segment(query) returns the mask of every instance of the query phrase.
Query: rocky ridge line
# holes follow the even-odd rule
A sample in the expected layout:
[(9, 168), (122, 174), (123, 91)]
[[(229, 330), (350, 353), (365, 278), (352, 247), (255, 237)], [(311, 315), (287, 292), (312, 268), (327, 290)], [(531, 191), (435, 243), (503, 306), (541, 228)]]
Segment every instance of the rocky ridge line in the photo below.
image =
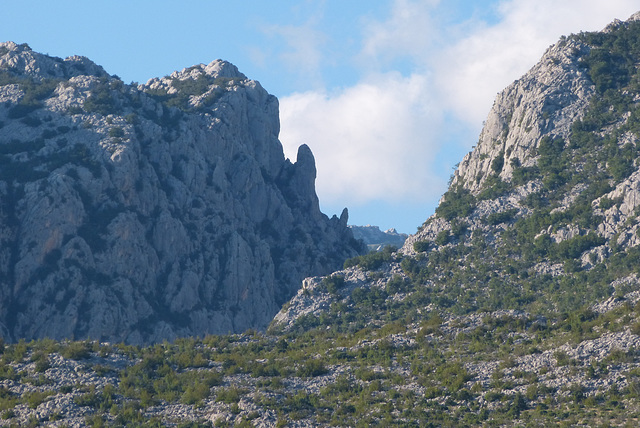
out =
[(285, 158), (279, 140), (278, 100), (226, 61), (197, 65), (143, 85), (129, 86), (83, 57), (55, 58), (33, 52), (28, 46), (7, 42), (0, 45), (0, 332), (8, 340), (48, 337), (57, 339), (90, 337), (105, 340), (138, 343), (211, 333), (240, 332), (250, 328), (263, 329), (306, 276), (331, 272), (361, 249), (346, 226), (347, 214), (329, 219), (320, 212), (315, 189), (315, 162), (309, 147), (301, 145), (295, 165)]

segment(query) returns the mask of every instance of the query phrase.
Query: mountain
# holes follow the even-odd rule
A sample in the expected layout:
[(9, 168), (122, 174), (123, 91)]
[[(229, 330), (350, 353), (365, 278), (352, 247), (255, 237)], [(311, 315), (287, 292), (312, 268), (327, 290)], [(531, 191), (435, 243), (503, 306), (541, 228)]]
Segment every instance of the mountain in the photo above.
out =
[(397, 251), (390, 248), (348, 259), (340, 271), (304, 279), (301, 289), (286, 303), (265, 332), (180, 339), (145, 347), (111, 343), (40, 340), (0, 346), (0, 425), (28, 425), (43, 423), (78, 426), (175, 425), (200, 426), (636, 426), (640, 414), (640, 182), (640, 12), (624, 22), (616, 20), (603, 31), (570, 35), (549, 48), (537, 65), (498, 95), (476, 146), (459, 165), (434, 215)]
[(349, 226), (352, 231), (355, 238), (363, 241), (369, 249), (377, 251), (382, 250), (385, 246), (390, 245), (399, 248), (403, 245), (408, 236), (407, 234), (399, 233), (393, 228), (383, 232), (378, 226), (367, 225), (365, 226), (357, 226), (351, 225)]
[(278, 310), (295, 292), (304, 276), (330, 273), (361, 250), (347, 226), (348, 212), (330, 219), (320, 212), (315, 189), (315, 160), (307, 145), (300, 146), (295, 164), (285, 159), (279, 140), (278, 100), (226, 61), (197, 65), (141, 85), (127, 85), (86, 58), (75, 56), (63, 59), (35, 53), (27, 45), (0, 43), (0, 332), (6, 340), (45, 338), (91, 338), (116, 342), (145, 343), (186, 336), (264, 329)]
[[(452, 177), (450, 186), (433, 215), (408, 239), (399, 251), (363, 256), (347, 261), (345, 270), (334, 274), (344, 276), (346, 286), (361, 285), (363, 272), (376, 271), (376, 282), (364, 281), (365, 288), (372, 289), (392, 279), (408, 297), (421, 299), (428, 306), (460, 315), (480, 311), (515, 309), (545, 313), (574, 310), (611, 296), (616, 281), (634, 282), (640, 250), (640, 143), (640, 112), (637, 107), (640, 96), (640, 76), (635, 65), (640, 62), (640, 17), (639, 13), (626, 22), (616, 21), (599, 33), (583, 33), (563, 38), (547, 50), (538, 65), (498, 94), (475, 148), (462, 159)], [(276, 320), (288, 311), (297, 311), (295, 301), (309, 292), (304, 287)], [(307, 279), (307, 288), (322, 283), (322, 278)], [(414, 317), (421, 308), (416, 305), (409, 310)]]

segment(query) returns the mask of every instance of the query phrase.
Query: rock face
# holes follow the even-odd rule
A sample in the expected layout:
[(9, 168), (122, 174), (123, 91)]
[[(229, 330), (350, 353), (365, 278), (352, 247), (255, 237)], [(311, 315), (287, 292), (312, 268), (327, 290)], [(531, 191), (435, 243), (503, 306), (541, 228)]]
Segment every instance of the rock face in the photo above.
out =
[[(595, 91), (587, 72), (579, 60), (589, 49), (584, 43), (574, 39), (568, 39), (549, 48), (542, 57), (541, 61), (521, 78), (499, 93), (487, 118), (476, 149), (465, 156), (455, 173), (452, 186), (461, 184), (475, 194), (479, 193), (488, 177), (497, 172), (501, 179), (510, 180), (515, 166), (528, 167), (535, 165), (536, 158), (531, 154), (538, 146), (543, 136), (568, 138), (572, 122), (581, 117)], [(500, 161), (502, 166), (498, 168)]]
[[(493, 239), (519, 219), (542, 213), (557, 217), (555, 223), (542, 226), (536, 236), (547, 235), (555, 244), (592, 233), (604, 239), (607, 245), (598, 246), (583, 255), (582, 266), (589, 265), (588, 256), (600, 260), (611, 254), (611, 246), (636, 247), (640, 242), (636, 233), (638, 227), (636, 206), (640, 205), (640, 174), (638, 170), (638, 126), (635, 112), (640, 95), (634, 80), (637, 72), (631, 64), (638, 60), (639, 50), (630, 47), (623, 49), (615, 43), (635, 43), (640, 27), (640, 13), (624, 21), (616, 20), (601, 32), (564, 37), (546, 51), (539, 63), (498, 95), (488, 116), (476, 147), (464, 157), (453, 175), (449, 191), (444, 195), (435, 216), (427, 220), (419, 232), (408, 238), (402, 250), (405, 254), (416, 255), (414, 244), (421, 241), (434, 242), (439, 233), (450, 231), (453, 238), (447, 244), (460, 242), (459, 238), (476, 230)], [(558, 213), (580, 211), (582, 219), (562, 218)]]
[(320, 212), (314, 185), (316, 170), (313, 156), (308, 146), (300, 146), (296, 163), (285, 160), (279, 138), (278, 100), (227, 62), (219, 61), (192, 67), (138, 86), (127, 85), (84, 57), (54, 58), (33, 52), (28, 46), (10, 42), (0, 44), (0, 332), (8, 340), (39, 338), (88, 338), (139, 343), (185, 336), (264, 329), (283, 303), (296, 292), (305, 276), (330, 273), (362, 249), (347, 227), (346, 216), (330, 219)]
[[(585, 43), (575, 38), (562, 38), (560, 42), (550, 47), (539, 62), (523, 76), (498, 94), (481, 132), (477, 146), (463, 158), (453, 175), (450, 189), (462, 188), (476, 198), (485, 190), (499, 183), (512, 183), (514, 170), (526, 171), (536, 169), (538, 160), (537, 151), (543, 138), (568, 138), (571, 132), (571, 125), (583, 116), (591, 98), (595, 93), (595, 88), (581, 59), (591, 48)], [(483, 198), (469, 218), (477, 220), (493, 213), (513, 209), (522, 210), (521, 202), (527, 195), (542, 191), (540, 180), (532, 180), (514, 190), (512, 194), (502, 198)], [(449, 222), (433, 217), (426, 228), (407, 240), (404, 250), (409, 253), (413, 253), (413, 245), (416, 241), (435, 238), (439, 232), (450, 227)], [(481, 222), (475, 221), (473, 226), (480, 226)]]

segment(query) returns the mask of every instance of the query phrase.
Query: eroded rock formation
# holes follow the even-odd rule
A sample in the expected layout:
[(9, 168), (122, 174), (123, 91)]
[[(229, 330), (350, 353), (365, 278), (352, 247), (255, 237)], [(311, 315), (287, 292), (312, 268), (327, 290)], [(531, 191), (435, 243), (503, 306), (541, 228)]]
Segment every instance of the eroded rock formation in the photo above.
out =
[(329, 218), (320, 212), (314, 185), (316, 171), (313, 155), (307, 146), (300, 147), (296, 164), (285, 159), (279, 140), (278, 100), (231, 64), (220, 60), (195, 66), (143, 85), (127, 85), (84, 57), (55, 58), (33, 52), (27, 45), (0, 44), (0, 334), (11, 341), (21, 338), (90, 338), (113, 341), (150, 342), (182, 336), (245, 331), (249, 328), (263, 329), (306, 276), (329, 273), (360, 250), (346, 224), (346, 218)]

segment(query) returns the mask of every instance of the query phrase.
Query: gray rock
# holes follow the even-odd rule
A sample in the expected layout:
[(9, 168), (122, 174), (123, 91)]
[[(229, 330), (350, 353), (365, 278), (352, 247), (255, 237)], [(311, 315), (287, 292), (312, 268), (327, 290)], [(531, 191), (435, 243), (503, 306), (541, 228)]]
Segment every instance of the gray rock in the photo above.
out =
[(535, 165), (535, 159), (530, 156), (532, 149), (536, 148), (543, 136), (557, 136), (566, 137), (569, 133), (571, 124), (582, 115), (594, 91), (593, 84), (579, 63), (580, 54), (589, 48), (572, 39), (566, 39), (552, 46), (546, 51), (540, 62), (522, 77), (498, 94), (481, 133), (477, 149), (466, 155), (455, 173), (452, 185), (462, 184), (473, 192), (478, 192), (486, 179), (493, 172), (492, 167), (494, 160), (500, 156), (504, 156), (503, 166), (499, 172), (500, 178), (509, 181), (516, 161), (525, 167)]
[[(250, 328), (264, 329), (286, 300), (296, 293), (304, 277), (330, 273), (361, 250), (346, 224), (347, 218), (329, 218), (321, 213), (315, 190), (316, 169), (313, 155), (306, 145), (300, 147), (296, 164), (285, 159), (279, 140), (278, 100), (225, 61), (197, 65), (135, 87), (124, 84), (84, 57), (54, 58), (31, 51), (26, 45), (0, 44), (0, 71), (6, 72), (0, 86), (0, 164), (0, 321), (5, 339), (34, 338), (90, 338), (113, 341), (152, 342), (188, 335), (240, 332)], [(44, 91), (36, 99), (20, 81), (30, 80)]]

